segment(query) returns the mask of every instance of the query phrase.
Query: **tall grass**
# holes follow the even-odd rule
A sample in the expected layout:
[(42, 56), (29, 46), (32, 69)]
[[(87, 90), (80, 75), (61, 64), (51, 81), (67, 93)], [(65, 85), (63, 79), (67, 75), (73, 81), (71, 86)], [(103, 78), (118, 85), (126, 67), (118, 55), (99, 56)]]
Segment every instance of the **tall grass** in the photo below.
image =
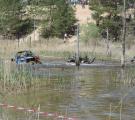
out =
[(32, 70), (32, 66), (30, 65), (26, 66), (22, 65), (19, 66), (18, 64), (17, 66), (12, 64), (10, 63), (12, 62), (5, 61), (1, 61), (0, 64), (0, 87), (1, 91), (8, 92), (21, 92), (22, 90), (26, 90), (30, 88), (36, 86), (34, 85), (39, 85), (36, 83), (40, 82), (37, 80), (37, 77), (33, 76)]
[[(31, 42), (31, 46), (29, 40), (25, 42), (20, 42), (20, 44), (18, 47), (18, 41), (12, 40), (13, 41), (1, 40), (0, 43), (1, 43), (0, 46), (1, 51), (0, 52), (0, 58), (2, 59), (6, 59), (10, 60), (14, 55), (17, 51), (24, 50), (32, 50), (34, 53), (39, 55), (39, 56), (44, 58), (49, 56), (66, 58), (75, 54), (76, 50), (76, 40), (70, 43), (70, 41), (64, 44), (62, 39), (52, 38), (48, 39), (50, 40), (45, 39), (41, 39), (40, 41)], [(96, 58), (100, 58), (107, 59), (105, 58), (109, 59), (106, 56), (106, 48), (104, 44), (100, 44), (102, 43), (98, 40), (96, 40), (92, 39), (94, 40), (94, 44), (85, 45), (83, 40), (80, 40), (80, 51), (82, 56), (85, 56), (87, 53), (87, 56), (92, 57), (90, 56), (95, 56)], [(117, 54), (115, 54), (116, 49), (114, 49), (112, 53), (112, 57), (115, 58), (120, 58), (120, 50), (117, 50)]]
[[(57, 87), (55, 88), (59, 88), (62, 84), (62, 87), (64, 83), (66, 88), (68, 82), (68, 85), (70, 82), (68, 78), (68, 80), (63, 77), (72, 73), (73, 74), (74, 72), (68, 73), (70, 72), (63, 68), (45, 68), (43, 67), (39, 68), (35, 66), (29, 64), (21, 65), (17, 65), (14, 63), (9, 62), (11, 61), (1, 60), (0, 63), (0, 89), (1, 93), (10, 93), (15, 94), (19, 93), (24, 92), (30, 89), (31, 90), (40, 89), (38, 88), (44, 87), (53, 86), (53, 85)], [(68, 77), (72, 77), (72, 74), (71, 76)]]

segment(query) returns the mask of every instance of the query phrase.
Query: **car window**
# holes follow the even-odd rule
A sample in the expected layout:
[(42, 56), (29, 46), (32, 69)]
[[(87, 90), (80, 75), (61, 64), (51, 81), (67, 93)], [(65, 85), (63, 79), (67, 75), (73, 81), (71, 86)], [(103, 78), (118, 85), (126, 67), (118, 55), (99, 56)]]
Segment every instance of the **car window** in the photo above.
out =
[(22, 51), (24, 52), (19, 52), (14, 56), (17, 57), (23, 57), (34, 56), (34, 54), (30, 51)]
[(22, 55), (22, 54), (23, 53), (19, 52), (14, 56), (19, 57), (23, 56)]
[(24, 54), (27, 56), (33, 56), (33, 53), (30, 51), (28, 51)]

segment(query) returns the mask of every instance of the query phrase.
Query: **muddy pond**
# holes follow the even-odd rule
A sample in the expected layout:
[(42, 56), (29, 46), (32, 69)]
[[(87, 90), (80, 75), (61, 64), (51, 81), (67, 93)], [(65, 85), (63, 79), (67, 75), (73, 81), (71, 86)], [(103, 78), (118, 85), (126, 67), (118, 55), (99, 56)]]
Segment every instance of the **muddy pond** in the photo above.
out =
[(47, 68), (43, 70), (41, 69), (38, 70), (37, 74), (33, 74), (39, 76), (39, 80), (41, 77), (43, 85), (42, 85), (37, 89), (30, 89), (26, 92), (22, 94), (12, 95), (4, 95), (4, 98), (1, 94), (1, 103), (6, 103), (10, 105), (14, 105), (19, 108), (19, 107), (39, 109), (41, 111), (48, 113), (56, 113), (62, 115), (67, 116), (67, 118), (62, 118), (52, 117), (40, 115), (23, 110), (18, 110), (14, 108), (0, 107), (0, 119), (3, 120), (60, 120), (67, 120), (72, 118), (78, 120), (135, 120), (135, 68), (131, 67), (127, 68), (124, 70), (115, 67), (107, 68), (94, 67), (90, 68), (84, 67), (79, 68), (79, 70), (75, 67), (68, 67), (66, 68)]

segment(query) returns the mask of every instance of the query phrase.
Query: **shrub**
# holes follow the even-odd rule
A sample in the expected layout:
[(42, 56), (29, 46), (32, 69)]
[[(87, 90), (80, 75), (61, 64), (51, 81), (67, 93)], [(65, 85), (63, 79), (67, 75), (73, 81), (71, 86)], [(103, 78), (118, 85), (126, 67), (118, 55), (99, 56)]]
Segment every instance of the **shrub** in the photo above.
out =
[(81, 28), (81, 40), (86, 44), (87, 44), (92, 40), (97, 40), (95, 39), (99, 37), (99, 33), (100, 29), (94, 24), (90, 23), (86, 25), (83, 25)]

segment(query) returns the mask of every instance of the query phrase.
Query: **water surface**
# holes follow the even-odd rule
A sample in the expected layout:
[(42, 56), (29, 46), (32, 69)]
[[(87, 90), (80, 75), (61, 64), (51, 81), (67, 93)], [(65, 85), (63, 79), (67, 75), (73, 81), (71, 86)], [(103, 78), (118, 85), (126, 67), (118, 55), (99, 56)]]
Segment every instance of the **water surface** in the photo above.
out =
[[(78, 69), (73, 67), (70, 68), (51, 68), (41, 69), (37, 71), (35, 75), (39, 75), (40, 78), (42, 78), (42, 85), (37, 89), (30, 89), (26, 92), (22, 94), (16, 95), (10, 95), (1, 97), (1, 102), (5, 102), (9, 104), (23, 107), (28, 108), (38, 108), (40, 105), (40, 110), (46, 112), (54, 112), (71, 117), (75, 117), (79, 120), (109, 120), (109, 115), (111, 118), (111, 120), (120, 120), (120, 114), (121, 102), (122, 104), (122, 113), (121, 111), (122, 120), (135, 120), (135, 94), (134, 83), (135, 75), (134, 68), (129, 68), (125, 70), (121, 70), (120, 68), (82, 68)], [(38, 118), (35, 114), (26, 113), (25, 111), (18, 111), (11, 109), (6, 109), (0, 108), (0, 115), (3, 120), (9, 119), (10, 120), (33, 120)], [(44, 120), (51, 120), (55, 118), (46, 118), (41, 116), (37, 119)]]

